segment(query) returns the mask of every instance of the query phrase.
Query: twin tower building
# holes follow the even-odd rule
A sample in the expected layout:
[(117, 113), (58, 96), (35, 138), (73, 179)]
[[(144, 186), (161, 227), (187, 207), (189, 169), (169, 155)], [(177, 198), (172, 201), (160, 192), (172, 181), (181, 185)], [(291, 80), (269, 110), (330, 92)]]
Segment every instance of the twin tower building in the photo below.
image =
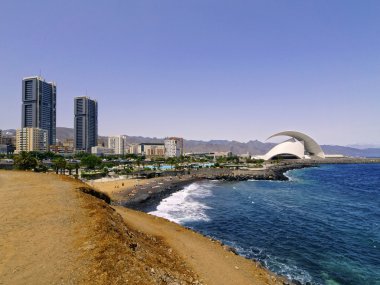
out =
[[(17, 152), (24, 151), (47, 151), (50, 145), (55, 145), (57, 141), (56, 132), (57, 89), (55, 82), (46, 82), (42, 77), (29, 77), (22, 80), (22, 116), (21, 129), (17, 130), (16, 139), (16, 147)], [(87, 97), (76, 97), (74, 100), (74, 147), (76, 151), (83, 151), (90, 152), (91, 148), (97, 145), (98, 133), (98, 102)]]

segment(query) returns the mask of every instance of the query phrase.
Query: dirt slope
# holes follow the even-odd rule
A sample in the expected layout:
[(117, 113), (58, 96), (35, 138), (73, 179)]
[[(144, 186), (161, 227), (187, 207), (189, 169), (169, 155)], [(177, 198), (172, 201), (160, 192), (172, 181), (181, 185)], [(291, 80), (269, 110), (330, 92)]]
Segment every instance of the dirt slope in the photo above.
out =
[(238, 256), (222, 247), (219, 242), (214, 242), (203, 236), (190, 230), (186, 229), (164, 219), (121, 207), (114, 207), (122, 216), (130, 229), (139, 229), (147, 234), (157, 236), (162, 239), (181, 255), (184, 260), (192, 267), (207, 284), (212, 285), (232, 285), (236, 284), (240, 285), (289, 284), (286, 280), (269, 272), (256, 263)]
[(23, 172), (0, 171), (0, 284), (200, 284), (197, 276), (178, 254), (159, 238), (128, 228), (121, 217), (110, 207), (105, 202), (76, 190), (84, 184), (52, 174), (42, 174)]

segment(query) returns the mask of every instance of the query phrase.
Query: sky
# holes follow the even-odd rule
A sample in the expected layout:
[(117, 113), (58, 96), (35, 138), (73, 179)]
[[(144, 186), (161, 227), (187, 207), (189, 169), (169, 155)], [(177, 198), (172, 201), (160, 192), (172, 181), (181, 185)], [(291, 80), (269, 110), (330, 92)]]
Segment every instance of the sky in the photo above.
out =
[(40, 1), (0, 0), (0, 129), (19, 128), (21, 124), (21, 83), (23, 77), (38, 75), (57, 84), (57, 127), (73, 127), (73, 97), (86, 95), (98, 101), (99, 115), (99, 135), (137, 135), (154, 137), (179, 136), (189, 139), (224, 139), (241, 141), (264, 140), (272, 134), (284, 130), (295, 130), (304, 132), (322, 144), (348, 145), (357, 143), (380, 145), (380, 1), (322, 0), (279, 0), (245, 1), (199, 0), (183, 1), (173, 0), (99, 1), (91, 0)]

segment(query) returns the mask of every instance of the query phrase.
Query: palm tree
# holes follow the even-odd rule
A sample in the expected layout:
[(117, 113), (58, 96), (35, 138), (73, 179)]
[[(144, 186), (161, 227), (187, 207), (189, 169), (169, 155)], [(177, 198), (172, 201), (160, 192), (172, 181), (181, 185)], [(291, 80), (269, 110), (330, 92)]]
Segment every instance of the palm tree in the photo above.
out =
[(70, 177), (72, 174), (72, 170), (75, 168), (73, 164), (68, 163), (66, 167), (66, 168), (69, 172)]
[(65, 159), (63, 157), (59, 157), (57, 158), (53, 161), (53, 163), (55, 167), (56, 173), (57, 175), (60, 170), (60, 174), (63, 174), (63, 170), (67, 169), (66, 168), (67, 163)]
[(20, 152), (15, 158), (15, 164), (19, 169), (24, 170), (35, 169), (38, 164), (38, 160), (29, 153), (22, 151), (24, 152)]
[(79, 171), (78, 171), (80, 167), (81, 166), (77, 163), (75, 163), (74, 168), (75, 166), (76, 176), (80, 175), (79, 174)]

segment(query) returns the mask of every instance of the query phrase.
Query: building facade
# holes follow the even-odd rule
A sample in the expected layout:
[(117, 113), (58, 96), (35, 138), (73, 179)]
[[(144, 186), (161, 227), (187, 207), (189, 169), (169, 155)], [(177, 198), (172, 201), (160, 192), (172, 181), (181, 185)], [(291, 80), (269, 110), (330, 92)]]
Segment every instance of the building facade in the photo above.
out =
[(57, 154), (68, 155), (70, 155), (74, 153), (74, 148), (72, 147), (60, 145), (50, 145), (49, 147), (49, 151)]
[(144, 155), (148, 157), (157, 156), (165, 156), (165, 145), (162, 143), (142, 143), (138, 145), (138, 154)]
[(43, 78), (35, 76), (37, 77), (28, 77), (23, 79), (22, 84), (22, 119), (21, 128), (37, 128), (46, 130), (48, 133), (48, 144), (53, 145), (56, 143), (56, 85), (52, 82), (46, 82)]
[(178, 157), (182, 155), (183, 155), (183, 138), (173, 137), (169, 137), (164, 140), (165, 149), (165, 156), (168, 157)]
[(97, 101), (91, 99), (87, 97), (75, 97), (74, 100), (74, 146), (76, 151), (80, 151), (91, 152), (91, 147), (97, 146), (98, 134), (98, 106)]
[(48, 149), (48, 131), (43, 129), (37, 128), (23, 128), (16, 131), (16, 153), (19, 153), (23, 151), (29, 152), (31, 151), (46, 152)]
[(93, 154), (99, 156), (103, 156), (112, 155), (114, 154), (114, 150), (110, 148), (99, 146), (93, 146), (95, 147), (91, 147), (91, 154)]
[(126, 141), (126, 136), (122, 135), (124, 136), (118, 136), (108, 137), (108, 148), (112, 149), (114, 150), (114, 154), (121, 155), (128, 153), (128, 147)]
[(2, 135), (2, 131), (0, 128), (0, 144), (3, 144)]
[(128, 146), (129, 152), (127, 153), (132, 154), (138, 154), (139, 152), (139, 144), (135, 144), (137, 143), (129, 145), (129, 148)]

